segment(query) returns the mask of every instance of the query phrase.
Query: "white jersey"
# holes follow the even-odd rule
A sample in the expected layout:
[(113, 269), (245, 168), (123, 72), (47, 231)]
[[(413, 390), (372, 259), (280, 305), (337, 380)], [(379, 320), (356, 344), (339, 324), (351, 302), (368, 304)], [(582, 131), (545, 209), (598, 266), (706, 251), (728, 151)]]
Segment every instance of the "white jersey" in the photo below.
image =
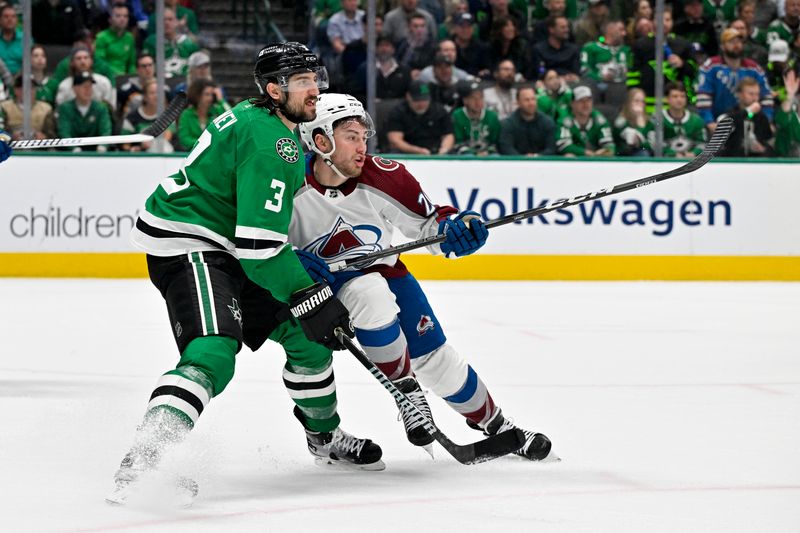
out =
[[(294, 209), (289, 229), (289, 240), (294, 246), (314, 254), (329, 263), (362, 256), (390, 247), (396, 229), (409, 239), (416, 240), (438, 234), (439, 221), (458, 211), (453, 208), (434, 205), (424, 193), (416, 179), (398, 162), (375, 156), (368, 156), (359, 177), (350, 179), (338, 188), (331, 188), (320, 185), (313, 176), (313, 157), (307, 166), (306, 184), (297, 191), (294, 200)], [(404, 275), (407, 271), (397, 255), (375, 260), (371, 267), (358, 270), (377, 270), (387, 275)], [(438, 244), (428, 248), (434, 254), (441, 254)]]

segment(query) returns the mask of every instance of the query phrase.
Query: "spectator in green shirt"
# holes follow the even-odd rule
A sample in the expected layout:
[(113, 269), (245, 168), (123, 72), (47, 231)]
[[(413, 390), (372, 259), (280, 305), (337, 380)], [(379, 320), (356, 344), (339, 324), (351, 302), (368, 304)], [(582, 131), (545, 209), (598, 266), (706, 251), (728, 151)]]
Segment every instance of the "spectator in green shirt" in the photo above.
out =
[(798, 106), (798, 89), (800, 89), (800, 79), (794, 70), (790, 70), (784, 77), (785, 97), (775, 116), (775, 121), (777, 129), (775, 147), (776, 154), (780, 157), (800, 157), (800, 106)]
[(547, 71), (543, 79), (543, 84), (537, 90), (537, 94), (538, 110), (555, 121), (563, 115), (568, 113), (569, 108), (572, 101), (572, 91), (556, 71), (551, 69)]
[(95, 58), (100, 58), (109, 64), (115, 77), (116, 76), (135, 73), (136, 51), (135, 40), (132, 33), (127, 30), (129, 19), (129, 11), (126, 3), (114, 3), (109, 18), (109, 28), (100, 32), (96, 37), (95, 46)]
[[(187, 34), (193, 40), (199, 31), (199, 27), (195, 12), (191, 9), (183, 6), (176, 0), (164, 0), (165, 8), (169, 8), (176, 15), (176, 28), (179, 34)], [(154, 35), (156, 31), (155, 20), (155, 8), (148, 19), (147, 31), (150, 36)]]
[(626, 100), (619, 114), (614, 121), (613, 130), (614, 139), (618, 156), (649, 157), (654, 154), (649, 140), (653, 137), (649, 135), (654, 128), (652, 123), (645, 110), (645, 92), (638, 88), (633, 88), (628, 92)]
[(21, 69), (23, 52), (22, 45), (22, 30), (18, 28), (18, 18), (14, 7), (9, 4), (2, 4), (0, 7), (0, 60), (2, 60), (12, 75), (14, 75)]
[(593, 108), (592, 94), (591, 89), (585, 86), (578, 86), (573, 89), (573, 100), (569, 114), (559, 119), (556, 145), (560, 153), (569, 156), (613, 156), (616, 150), (613, 140), (612, 132), (607, 120), (603, 115)]
[[(164, 8), (164, 22), (165, 55), (166, 63), (165, 70), (168, 77), (177, 76), (186, 76), (188, 68), (188, 59), (191, 54), (199, 50), (197, 43), (190, 37), (184, 34), (178, 33), (178, 21), (174, 10), (170, 8)], [(142, 51), (156, 58), (156, 44), (155, 33), (145, 40)]]
[(482, 156), (496, 153), (500, 130), (500, 122), (496, 113), (486, 108), (482, 90), (478, 81), (471, 80), (463, 80), (457, 83), (457, 90), (463, 105), (452, 112), (455, 141), (454, 151), (458, 154), (472, 154)]
[(216, 99), (216, 83), (206, 79), (199, 79), (192, 82), (188, 89), (187, 94), (189, 105), (181, 114), (178, 121), (178, 129), (177, 134), (179, 149), (189, 151), (211, 121), (220, 114), (220, 108)]
[[(60, 138), (102, 136), (111, 135), (112, 131), (111, 115), (107, 106), (99, 101), (93, 99), (93, 86), (94, 82), (93, 75), (86, 70), (75, 75), (72, 80), (72, 88), (76, 97), (66, 102), (57, 107), (57, 130)], [(83, 147), (88, 150), (106, 151), (106, 145), (101, 145), (96, 147)], [(72, 151), (81, 151), (82, 147), (76, 147)]]

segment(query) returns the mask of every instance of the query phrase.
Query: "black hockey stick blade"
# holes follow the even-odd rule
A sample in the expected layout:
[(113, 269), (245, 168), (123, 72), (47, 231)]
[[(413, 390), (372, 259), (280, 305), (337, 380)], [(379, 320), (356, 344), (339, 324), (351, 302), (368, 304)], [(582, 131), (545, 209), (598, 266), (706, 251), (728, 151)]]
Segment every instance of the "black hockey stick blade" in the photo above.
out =
[[(560, 209), (599, 199), (603, 197), (628, 191), (691, 173), (702, 167), (716, 156), (724, 146), (733, 129), (733, 121), (731, 117), (726, 117), (718, 122), (714, 133), (707, 143), (703, 151), (689, 162), (675, 169), (622, 184), (607, 187), (596, 191), (566, 199), (558, 199), (550, 202), (546, 205), (526, 210), (486, 222), (486, 227), (491, 228), (542, 215)], [(445, 235), (436, 235), (422, 239), (392, 247), (362, 256), (336, 262), (330, 264), (331, 271), (335, 272), (351, 266), (364, 267), (379, 259), (443, 242)]]
[(494, 435), (477, 442), (465, 445), (460, 445), (453, 442), (392, 383), (386, 376), (350, 338), (343, 334), (342, 329), (338, 328), (334, 331), (338, 339), (345, 347), (393, 396), (402, 411), (411, 414), (437, 442), (441, 444), (446, 451), (460, 463), (468, 465), (488, 461), (509, 454), (522, 447), (525, 441), (524, 433), (517, 428)]
[(181, 91), (172, 99), (167, 108), (151, 125), (144, 129), (141, 133), (147, 135), (157, 137), (163, 133), (179, 116), (188, 104), (188, 98), (186, 93)]

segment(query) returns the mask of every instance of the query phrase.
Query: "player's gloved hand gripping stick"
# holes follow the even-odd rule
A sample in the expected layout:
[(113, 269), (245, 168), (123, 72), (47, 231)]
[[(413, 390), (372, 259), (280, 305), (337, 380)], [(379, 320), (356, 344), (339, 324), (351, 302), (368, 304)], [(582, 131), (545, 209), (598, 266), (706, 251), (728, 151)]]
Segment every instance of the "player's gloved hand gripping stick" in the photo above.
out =
[[(542, 215), (553, 211), (635, 189), (694, 172), (710, 161), (724, 146), (733, 129), (733, 118), (727, 117), (719, 122), (711, 138), (702, 152), (686, 164), (673, 170), (635, 180), (566, 199), (560, 199), (552, 201), (546, 205), (526, 210), (484, 223), (487, 229)], [(349, 267), (365, 267), (375, 260), (447, 241), (447, 233), (444, 233), (404, 244), (387, 248), (383, 250), (362, 256), (335, 262), (330, 264), (330, 272), (337, 272)]]
[(188, 103), (186, 93), (180, 92), (173, 99), (167, 108), (153, 123), (138, 134), (71, 138), (51, 139), (40, 139), (18, 140), (10, 143), (12, 148), (21, 149), (60, 148), (112, 144), (123, 144), (149, 142), (163, 133), (178, 117)]

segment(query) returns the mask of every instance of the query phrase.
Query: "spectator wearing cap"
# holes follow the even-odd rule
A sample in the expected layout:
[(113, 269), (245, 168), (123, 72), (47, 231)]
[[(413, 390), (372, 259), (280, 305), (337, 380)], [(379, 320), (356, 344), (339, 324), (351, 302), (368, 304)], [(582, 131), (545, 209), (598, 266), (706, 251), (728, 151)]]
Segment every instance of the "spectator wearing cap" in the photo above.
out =
[(452, 150), (454, 143), (453, 126), (451, 116), (440, 104), (431, 101), (431, 96), (429, 86), (415, 79), (410, 85), (405, 100), (390, 111), (386, 127), (388, 140), (392, 150), (399, 153), (428, 155), (433, 154), (447, 154)]
[(493, 86), (484, 89), (484, 97), (487, 108), (493, 110), (501, 121), (507, 118), (517, 109), (517, 90), (514, 86), (517, 73), (513, 62), (509, 60), (502, 60), (498, 64), (493, 73), (495, 82)]
[(733, 119), (734, 128), (720, 155), (730, 157), (770, 157), (774, 155), (774, 150), (772, 146), (773, 133), (769, 118), (764, 114), (759, 103), (760, 95), (760, 87), (758, 81), (752, 78), (743, 78), (737, 83), (736, 91), (737, 105), (723, 113), (719, 118), (729, 117)]
[[(766, 32), (751, 26), (743, 17), (735, 20), (731, 23), (730, 28), (734, 29), (744, 36), (743, 56), (751, 59), (761, 66), (766, 65), (768, 60), (768, 45), (766, 37)], [(747, 9), (740, 12), (745, 13)]]
[(513, 20), (507, 17), (498, 17), (494, 22), (490, 34), (490, 54), (489, 59), (492, 66), (497, 65), (501, 60), (508, 59), (513, 62), (519, 71), (524, 72), (530, 72), (531, 68), (530, 45), (526, 39), (520, 35), (519, 31)]
[(696, 69), (691, 59), (691, 44), (686, 40), (672, 32), (673, 22), (672, 13), (669, 9), (665, 8), (662, 19), (664, 30), (664, 47), (661, 51), (663, 59), (663, 70), (660, 74), (655, 71), (656, 42), (654, 32), (638, 38), (632, 47), (633, 59), (633, 66), (629, 72), (628, 87), (639, 87), (645, 91), (647, 112), (652, 114), (655, 107), (655, 85), (656, 77), (662, 75), (665, 84), (671, 82), (682, 83), (688, 87), (694, 86)]
[[(568, 38), (569, 42), (575, 42), (571, 19), (576, 15), (571, 15), (567, 12), (568, 8), (566, 0), (544, 0), (543, 7), (544, 14), (534, 15), (538, 20), (533, 27), (532, 38), (532, 43), (536, 44), (547, 40), (549, 33), (547, 24), (549, 17), (564, 17), (568, 19), (569, 34)], [(571, 0), (572, 4), (576, 4), (575, 0)], [(577, 8), (574, 12), (577, 13)]]
[(798, 95), (800, 87), (800, 78), (795, 70), (791, 69), (784, 75), (785, 96), (775, 116), (776, 133), (775, 152), (780, 157), (800, 157), (800, 108)]
[(32, 3), (31, 11), (32, 33), (34, 41), (45, 45), (49, 44), (68, 45), (73, 44), (75, 37), (80, 31), (85, 29), (84, 23), (79, 5), (75, 0), (46, 0)]
[(796, 52), (800, 52), (800, 0), (784, 0), (785, 15), (782, 17), (773, 21), (767, 28), (767, 41), (771, 42), (777, 39), (781, 39), (787, 41)]
[(475, 26), (473, 16), (469, 13), (463, 13), (454, 17), (454, 25), (453, 40), (456, 45), (457, 55), (455, 62), (456, 66), (473, 76), (481, 78), (488, 77), (490, 73), (490, 58), (488, 46), (474, 36), (474, 30)]
[(553, 69), (546, 72), (541, 85), (537, 90), (537, 105), (538, 111), (548, 116), (555, 121), (567, 112), (573, 99), (572, 91), (568, 84)]
[(482, 90), (478, 81), (461, 80), (457, 87), (462, 105), (454, 110), (452, 115), (455, 143), (454, 152), (458, 154), (469, 154), (483, 156), (496, 153), (500, 130), (500, 122), (495, 112), (486, 108)]
[(479, 36), (483, 42), (487, 42), (494, 22), (497, 18), (504, 17), (511, 18), (517, 26), (520, 31), (527, 30), (527, 7), (524, 2), (522, 4), (525, 8), (525, 13), (510, 4), (513, 4), (508, 0), (488, 0), (488, 5), (484, 4), (473, 11), (477, 19)]
[[(115, 77), (111, 68), (105, 61), (94, 57), (95, 43), (94, 35), (88, 29), (81, 29), (76, 36), (70, 54), (58, 63), (49, 81), (37, 92), (37, 97), (51, 103), (55, 102), (59, 84), (64, 80), (83, 70), (90, 70), (95, 74), (105, 76), (115, 87)], [(88, 65), (85, 61), (86, 57), (82, 51), (88, 51)]]
[(772, 93), (764, 73), (760, 66), (751, 59), (743, 57), (744, 36), (734, 29), (728, 28), (721, 34), (721, 55), (711, 57), (701, 66), (697, 89), (697, 110), (711, 132), (716, 128), (717, 116), (737, 105), (735, 89), (743, 78), (754, 78), (760, 87), (760, 108), (770, 120), (773, 115), (773, 102)]
[[(443, 55), (452, 61), (454, 65), (452, 69), (453, 83), (464, 80), (472, 80), (473, 76), (455, 65), (457, 54), (457, 50), (455, 42), (449, 39), (444, 39), (438, 43), (437, 50), (437, 55)], [(434, 81), (433, 65), (429, 65), (420, 71), (418, 79), (426, 83), (430, 83)]]
[(499, 153), (505, 155), (522, 155), (530, 157), (535, 157), (541, 155), (554, 155), (556, 151), (556, 125), (550, 117), (538, 111), (538, 103), (535, 89), (531, 86), (523, 86), (517, 90), (517, 109), (506, 119), (502, 121), (498, 145)]
[[(664, 92), (668, 105), (662, 110), (663, 120), (663, 140), (664, 146), (663, 153), (665, 157), (690, 158), (700, 154), (705, 147), (707, 139), (707, 132), (703, 120), (695, 113), (688, 109), (688, 101), (686, 89), (682, 84), (672, 83), (666, 85)], [(652, 138), (650, 144), (655, 144), (655, 138)]]
[[(111, 135), (112, 131), (111, 115), (107, 106), (94, 98), (93, 89), (95, 82), (93, 74), (87, 70), (76, 74), (70, 79), (70, 86), (74, 96), (57, 107), (56, 118), (58, 135), (62, 138), (100, 136)], [(102, 145), (95, 147), (84, 147), (84, 149), (92, 151), (106, 151), (106, 146)], [(72, 151), (81, 151), (82, 147), (77, 147)]]
[(588, 9), (575, 24), (575, 42), (580, 47), (589, 42), (595, 41), (602, 35), (605, 22), (609, 19), (609, 10), (608, 5), (605, 0), (588, 0)]
[(79, 75), (91, 74), (91, 86), (94, 97), (98, 102), (105, 102), (113, 111), (116, 107), (116, 93), (109, 78), (93, 71), (92, 67), (94, 63), (89, 50), (84, 47), (74, 51), (70, 65), (70, 69), (73, 75), (62, 80), (58, 85), (55, 101), (57, 108), (63, 103), (74, 98), (73, 83), (76, 78), (77, 80)]
[(569, 25), (566, 17), (553, 17), (548, 19), (548, 30), (549, 34), (547, 39), (534, 45), (532, 53), (532, 66), (534, 70), (526, 75), (529, 79), (539, 79), (548, 70), (553, 69), (568, 82), (575, 82), (579, 80), (580, 64), (580, 51), (576, 45), (568, 41), (569, 35)]
[(222, 108), (222, 112), (229, 110), (230, 106), (227, 101), (227, 96), (224, 88), (217, 84), (213, 77), (211, 70), (211, 59), (208, 51), (200, 50), (192, 54), (187, 61), (188, 73), (185, 81), (175, 86), (173, 91), (173, 95), (179, 92), (188, 92), (188, 88), (194, 80), (203, 79), (209, 80), (215, 83), (215, 92), (219, 106)]
[(14, 7), (9, 4), (4, 4), (0, 6), (0, 59), (8, 69), (12, 75), (16, 75), (21, 68), (22, 64), (23, 52), (22, 44), (23, 38), (22, 31), (18, 26), (18, 18)]
[(396, 51), (396, 57), (399, 63), (409, 68), (412, 74), (412, 78), (416, 79), (423, 68), (432, 64), (436, 51), (435, 45), (426, 27), (425, 18), (419, 13), (414, 13), (409, 18), (407, 36), (398, 44)]
[(419, 15), (423, 17), (428, 40), (434, 41), (436, 34), (436, 24), (432, 15), (424, 9), (418, 6), (418, 0), (400, 0), (397, 7), (387, 12), (384, 19), (383, 32), (387, 36), (392, 40), (395, 46), (399, 48), (401, 42), (407, 39), (412, 16)]
[(786, 90), (784, 86), (784, 73), (788, 70), (793, 70), (797, 64), (797, 58), (792, 55), (787, 42), (780, 39), (776, 39), (770, 43), (769, 48), (768, 61), (766, 71), (767, 80), (774, 95), (780, 101), (784, 101)]
[(717, 55), (718, 49), (717, 33), (712, 22), (704, 17), (702, 0), (684, 0), (683, 5), (683, 17), (679, 19), (674, 26), (674, 32), (691, 43), (699, 43), (709, 56)]
[(135, 73), (136, 55), (136, 44), (133, 34), (128, 30), (129, 16), (129, 10), (125, 2), (116, 2), (112, 5), (109, 17), (109, 27), (97, 34), (95, 42), (95, 57), (103, 60), (108, 63), (115, 77)]
[(593, 108), (592, 92), (590, 88), (585, 86), (578, 86), (573, 89), (573, 100), (569, 111), (559, 119), (557, 126), (556, 146), (559, 153), (570, 157), (581, 156), (613, 156), (616, 151), (610, 125), (604, 116)]
[[(14, 97), (0, 102), (0, 130), (6, 130), (14, 140), (23, 139), (23, 107), (24, 103), (23, 78), (21, 74), (13, 79)], [(51, 105), (38, 99), (32, 99), (31, 114), (31, 127), (33, 131), (33, 139), (39, 139), (54, 138), (56, 133), (54, 113)]]
[[(178, 21), (174, 10), (170, 8), (165, 8), (163, 18), (164, 30), (165, 70), (167, 77), (178, 76), (186, 76), (188, 67), (188, 58), (195, 52), (199, 50), (199, 46), (189, 35), (178, 32)], [(156, 50), (156, 37), (154, 33), (145, 40), (142, 50), (155, 58)]]
[(446, 3), (448, 13), (443, 23), (439, 25), (438, 32), (438, 37), (439, 41), (450, 38), (454, 30), (454, 20), (460, 13), (469, 13), (469, 2), (466, 0), (453, 0)]
[(459, 94), (457, 90), (457, 83), (453, 75), (453, 61), (447, 56), (443, 54), (437, 54), (434, 59), (433, 64), (433, 79), (428, 85), (431, 92), (431, 100), (440, 104), (444, 107), (447, 112), (451, 112), (459, 103)]

